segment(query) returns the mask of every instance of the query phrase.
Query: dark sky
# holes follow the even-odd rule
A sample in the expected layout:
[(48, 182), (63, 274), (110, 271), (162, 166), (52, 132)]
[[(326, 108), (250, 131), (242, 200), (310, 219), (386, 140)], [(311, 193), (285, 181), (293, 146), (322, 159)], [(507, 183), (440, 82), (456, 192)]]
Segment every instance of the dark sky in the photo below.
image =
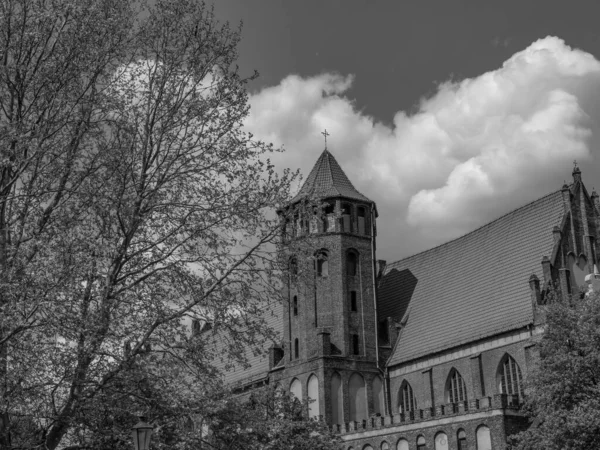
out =
[(239, 60), (240, 66), (247, 74), (256, 68), (261, 76), (251, 87), (255, 89), (275, 85), (289, 74), (309, 76), (324, 72), (337, 72), (355, 75), (355, 82), (347, 95), (355, 100), (357, 108), (387, 124), (399, 108), (409, 112), (422, 97), (432, 93), (439, 82), (475, 76), (498, 67), (509, 57), (537, 39), (552, 35), (562, 38), (568, 44), (600, 57), (600, 0), (506, 0), (498, 1), (476, 0), (399, 1), (317, 0), (280, 1), (270, 0), (218, 0), (215, 4), (216, 16), (233, 24), (243, 21), (243, 32)]

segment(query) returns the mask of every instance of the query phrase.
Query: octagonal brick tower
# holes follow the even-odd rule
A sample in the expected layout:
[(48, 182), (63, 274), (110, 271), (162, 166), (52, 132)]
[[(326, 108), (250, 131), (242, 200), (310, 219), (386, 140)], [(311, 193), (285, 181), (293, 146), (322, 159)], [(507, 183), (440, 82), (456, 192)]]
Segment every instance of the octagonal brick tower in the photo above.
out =
[[(318, 377), (318, 401), (312, 406), (314, 415), (324, 416), (329, 423), (341, 423), (361, 419), (374, 412), (383, 412), (380, 398), (373, 400), (370, 385), (372, 380), (379, 372), (377, 368), (377, 326), (374, 283), (375, 239), (377, 210), (374, 202), (356, 190), (334, 157), (326, 148), (317, 161), (299, 192), (287, 206), (288, 218), (284, 229), (290, 261), (290, 274), (287, 287), (288, 301), (284, 309), (285, 368), (281, 380), (298, 380), (303, 387), (303, 398), (310, 389), (309, 378)], [(365, 405), (357, 408), (362, 412), (357, 417), (355, 400), (348, 398), (349, 380), (357, 372), (365, 381)], [(341, 379), (341, 387), (331, 394), (332, 376)]]

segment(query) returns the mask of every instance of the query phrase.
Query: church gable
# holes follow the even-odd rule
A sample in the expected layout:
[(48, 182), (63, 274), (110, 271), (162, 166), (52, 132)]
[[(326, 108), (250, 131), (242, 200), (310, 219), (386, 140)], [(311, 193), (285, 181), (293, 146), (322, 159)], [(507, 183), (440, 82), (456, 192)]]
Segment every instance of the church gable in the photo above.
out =
[[(410, 314), (388, 364), (398, 364), (506, 331), (516, 329), (532, 323), (534, 315), (531, 300), (529, 278), (533, 273), (541, 280), (543, 276), (542, 257), (551, 253), (555, 245), (553, 226), (560, 225), (565, 213), (561, 191), (557, 191), (520, 208), (458, 239), (388, 265), (382, 280), (390, 276), (394, 270), (400, 273), (407, 270), (417, 279), (409, 306)], [(379, 302), (387, 310), (391, 309), (389, 305), (405, 303), (404, 292), (382, 289), (379, 293)], [(407, 309), (404, 305), (396, 310)]]

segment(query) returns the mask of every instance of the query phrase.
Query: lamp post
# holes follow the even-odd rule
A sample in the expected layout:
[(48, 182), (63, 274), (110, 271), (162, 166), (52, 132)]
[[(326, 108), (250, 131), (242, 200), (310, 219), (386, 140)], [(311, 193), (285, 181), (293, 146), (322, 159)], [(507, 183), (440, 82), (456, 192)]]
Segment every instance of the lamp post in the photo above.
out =
[(146, 417), (140, 415), (140, 421), (132, 429), (132, 436), (135, 450), (149, 450), (150, 444), (150, 440), (153, 430), (153, 426), (145, 422)]

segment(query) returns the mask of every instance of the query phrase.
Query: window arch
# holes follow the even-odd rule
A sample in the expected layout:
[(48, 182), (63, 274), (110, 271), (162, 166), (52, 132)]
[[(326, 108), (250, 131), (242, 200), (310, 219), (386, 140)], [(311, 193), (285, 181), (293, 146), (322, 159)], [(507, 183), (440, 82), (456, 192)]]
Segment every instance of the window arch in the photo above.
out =
[(335, 424), (344, 423), (343, 406), (343, 392), (341, 376), (337, 372), (332, 375), (331, 382), (331, 394), (332, 416), (332, 423)]
[(363, 450), (373, 450), (373, 448), (370, 444), (366, 444), (363, 448)]
[(293, 298), (293, 315), (296, 316), (298, 315), (298, 302), (296, 294)]
[(476, 434), (477, 444), (477, 450), (492, 450), (491, 441), (490, 429), (485, 425), (481, 425), (481, 426), (477, 428)]
[(382, 441), (380, 445), (380, 450), (390, 450), (390, 447), (388, 442), (386, 441)]
[(315, 260), (316, 272), (317, 277), (327, 277), (329, 273), (329, 269), (328, 252), (325, 250), (320, 250), (315, 254), (316, 262)]
[(313, 373), (309, 378), (307, 386), (307, 393), (309, 398), (308, 413), (309, 418), (319, 417), (320, 413), (319, 385), (318, 379)]
[(435, 450), (448, 450), (449, 448), (448, 439), (447, 435), (443, 432), (438, 432), (440, 433), (437, 433), (434, 439), (434, 446)]
[(299, 357), (299, 342), (298, 338), (295, 338), (294, 343), (294, 355), (295, 359), (298, 359)]
[(399, 439), (396, 446), (396, 450), (409, 450), (409, 444), (407, 440), (403, 438)]
[(399, 413), (408, 413), (415, 410), (417, 406), (412, 387), (405, 379), (402, 383), (399, 391), (398, 404)]
[(523, 392), (522, 381), (522, 376), (520, 368), (518, 364), (513, 357), (508, 354), (506, 354), (502, 359), (498, 368), (497, 379), (499, 392), (505, 394), (514, 395), (518, 395), (521, 400)]
[(346, 271), (348, 276), (356, 276), (358, 271), (358, 255), (356, 251), (354, 250), (348, 250), (346, 256)]
[(378, 413), (382, 415), (384, 414), (384, 399), (383, 384), (381, 379), (379, 376), (375, 376), (372, 381), (373, 403), (373, 413), (377, 414)]
[(290, 392), (296, 400), (302, 401), (302, 385), (300, 381), (296, 378), (294, 378), (290, 385)]
[(323, 220), (323, 231), (326, 232), (331, 231), (335, 231), (335, 206), (331, 203), (327, 203), (324, 208), (322, 220)]
[(349, 387), (350, 413), (350, 421), (361, 421), (367, 418), (367, 403), (365, 382), (363, 376), (357, 373), (355, 373), (350, 377), (348, 387)]
[(417, 444), (417, 450), (425, 450), (426, 446), (426, 441), (423, 435), (419, 435), (416, 442)]
[(462, 377), (458, 371), (453, 368), (450, 373), (446, 385), (446, 395), (448, 403), (454, 403), (463, 402), (467, 400), (466, 385)]
[(457, 433), (457, 436), (458, 450), (467, 450), (467, 446), (466, 435), (465, 431), (463, 429), (459, 429)]

